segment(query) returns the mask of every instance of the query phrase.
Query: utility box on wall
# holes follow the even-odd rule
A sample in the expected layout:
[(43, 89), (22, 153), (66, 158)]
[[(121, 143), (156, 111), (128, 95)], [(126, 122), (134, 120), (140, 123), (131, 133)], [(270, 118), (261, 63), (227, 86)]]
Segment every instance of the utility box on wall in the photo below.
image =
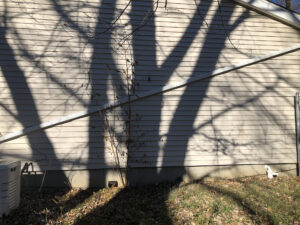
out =
[(0, 159), (0, 216), (1, 218), (3, 214), (8, 214), (11, 210), (17, 208), (20, 202), (20, 169), (21, 165), (20, 161), (16, 160), (8, 159)]

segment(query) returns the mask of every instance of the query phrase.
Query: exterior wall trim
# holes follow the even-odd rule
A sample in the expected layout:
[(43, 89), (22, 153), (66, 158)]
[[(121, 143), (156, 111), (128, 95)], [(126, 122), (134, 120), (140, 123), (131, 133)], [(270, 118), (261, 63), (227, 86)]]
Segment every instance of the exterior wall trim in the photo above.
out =
[(286, 9), (282, 7), (272, 3), (266, 0), (234, 0), (234, 1), (243, 6), (247, 8), (249, 8), (273, 19), (277, 20), (293, 27), (293, 28), (300, 29), (300, 16), (296, 13)]

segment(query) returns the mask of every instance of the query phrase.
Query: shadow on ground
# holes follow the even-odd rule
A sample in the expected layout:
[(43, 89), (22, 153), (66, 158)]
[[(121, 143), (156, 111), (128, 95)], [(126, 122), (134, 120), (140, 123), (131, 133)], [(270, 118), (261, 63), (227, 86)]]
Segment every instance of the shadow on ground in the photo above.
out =
[(138, 187), (91, 189), (84, 190), (74, 189), (68, 191), (64, 190), (47, 189), (40, 193), (29, 191), (22, 192), (22, 199), (20, 207), (9, 215), (3, 218), (0, 223), (5, 225), (12, 224), (300, 224), (300, 213), (298, 209), (300, 205), (300, 181), (298, 177), (280, 177), (269, 181), (264, 175), (237, 179), (207, 179), (192, 183), (172, 184), (168, 183)]

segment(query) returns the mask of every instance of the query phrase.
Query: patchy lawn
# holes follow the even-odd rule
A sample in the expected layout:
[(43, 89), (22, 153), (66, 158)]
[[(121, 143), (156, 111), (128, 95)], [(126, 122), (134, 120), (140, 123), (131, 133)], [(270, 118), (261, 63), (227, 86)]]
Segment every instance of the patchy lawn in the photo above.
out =
[(8, 216), (0, 220), (0, 224), (87, 224), (91, 225), (98, 224), (214, 224), (300, 224), (300, 177), (280, 177), (269, 181), (264, 175), (238, 179), (209, 179), (195, 183), (175, 185), (165, 184), (135, 188), (108, 188), (97, 190), (93, 189), (83, 190), (76, 189), (68, 190), (46, 190), (40, 193), (34, 192), (22, 192), (22, 201), (20, 207)]

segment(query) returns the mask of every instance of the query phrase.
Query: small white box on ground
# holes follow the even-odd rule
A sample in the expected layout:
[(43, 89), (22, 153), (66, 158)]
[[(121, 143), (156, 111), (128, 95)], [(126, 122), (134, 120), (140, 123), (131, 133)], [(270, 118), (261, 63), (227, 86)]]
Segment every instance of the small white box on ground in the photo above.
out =
[(21, 165), (20, 161), (11, 159), (0, 159), (0, 216), (1, 218), (3, 214), (8, 214), (11, 210), (17, 208), (20, 202), (20, 169)]

